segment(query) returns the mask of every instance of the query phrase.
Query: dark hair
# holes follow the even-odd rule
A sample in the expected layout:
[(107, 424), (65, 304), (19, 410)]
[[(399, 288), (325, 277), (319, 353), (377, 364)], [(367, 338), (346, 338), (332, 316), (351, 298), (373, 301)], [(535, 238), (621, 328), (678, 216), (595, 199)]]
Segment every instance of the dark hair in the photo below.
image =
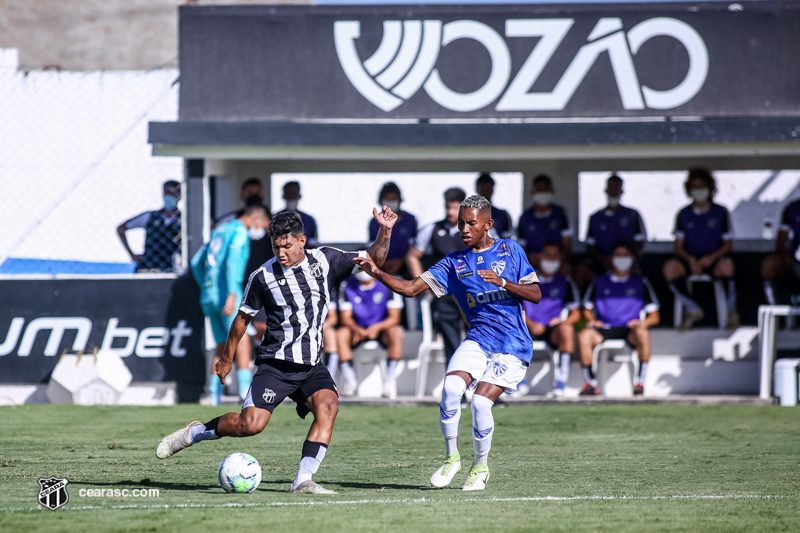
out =
[(617, 174), (613, 174), (607, 178), (607, 183), (610, 182), (615, 181), (621, 184), (623, 184), (623, 179), (619, 176)]
[(548, 241), (542, 244), (542, 251), (547, 247), (553, 246), (558, 248), (561, 253), (562, 249), (562, 244), (559, 242), (552, 241)]
[(252, 185), (256, 185), (263, 188), (260, 179), (256, 177), (252, 177), (247, 179), (243, 182), (241, 186), (241, 190), (243, 191), (247, 188)]
[(684, 186), (687, 196), (690, 195), (690, 184), (695, 179), (700, 179), (709, 189), (710, 193), (710, 197), (713, 197), (717, 191), (715, 180), (710, 169), (703, 166), (697, 166), (689, 169), (686, 181), (685, 181)]
[(536, 176), (535, 176), (532, 181), (532, 185), (535, 187), (538, 183), (546, 183), (552, 187), (552, 180), (549, 175), (544, 174), (540, 174)]
[(445, 203), (458, 202), (459, 204), (463, 202), (466, 198), (466, 194), (464, 190), (458, 187), (454, 187), (446, 190), (444, 194)]
[(271, 221), (269, 228), (269, 233), (270, 237), (273, 242), (279, 238), (289, 235), (299, 239), (304, 233), (304, 228), (302, 220), (300, 216), (297, 212), (286, 211), (277, 214)]
[(476, 185), (481, 185), (485, 184), (493, 186), (495, 185), (495, 181), (489, 173), (481, 173), (477, 179), (476, 181)]
[(300, 183), (297, 181), (290, 181), (286, 183), (285, 183), (283, 187), (284, 194), (287, 189), (288, 188), (292, 187), (296, 187), (299, 192), (300, 188)]
[(632, 240), (628, 239), (618, 239), (620, 240), (615, 240), (612, 246), (612, 252), (618, 248), (621, 247), (625, 248), (631, 255), (636, 256), (636, 249), (635, 244)]
[(163, 183), (163, 187), (164, 189), (169, 188), (178, 188), (180, 191), (180, 182), (175, 180), (169, 180)]
[(385, 183), (382, 187), (379, 193), (378, 198), (379, 203), (385, 195), (392, 194), (396, 194), (402, 202), (402, 196), (399, 188), (397, 184), (391, 181)]

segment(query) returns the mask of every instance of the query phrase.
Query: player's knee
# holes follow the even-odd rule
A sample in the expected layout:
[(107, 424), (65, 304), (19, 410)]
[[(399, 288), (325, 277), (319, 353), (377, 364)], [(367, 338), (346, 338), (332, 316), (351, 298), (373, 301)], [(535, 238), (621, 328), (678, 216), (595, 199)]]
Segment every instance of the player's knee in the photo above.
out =
[(669, 260), (664, 264), (663, 271), (663, 275), (668, 279), (673, 279), (681, 277), (685, 274), (684, 270), (681, 264), (674, 260)]
[(447, 399), (460, 402), (461, 398), (464, 394), (468, 386), (462, 377), (454, 375), (449, 375), (445, 377), (443, 388), (443, 402)]
[(474, 415), (486, 414), (490, 413), (494, 403), (491, 399), (481, 395), (475, 394), (472, 399), (472, 404), (471, 408)]
[(316, 408), (316, 412), (315, 416), (322, 420), (334, 420), (338, 413), (338, 403), (335, 399), (331, 398), (332, 399), (326, 399), (319, 403)]
[(715, 269), (715, 275), (718, 277), (731, 277), (734, 275), (735, 271), (733, 263), (729, 258), (724, 260), (720, 261)]

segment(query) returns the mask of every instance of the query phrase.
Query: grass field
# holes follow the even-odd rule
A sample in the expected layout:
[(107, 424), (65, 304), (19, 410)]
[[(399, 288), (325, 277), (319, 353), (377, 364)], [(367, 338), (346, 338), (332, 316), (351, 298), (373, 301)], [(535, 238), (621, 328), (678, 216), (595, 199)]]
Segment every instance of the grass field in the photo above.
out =
[[(585, 406), (512, 406), (495, 411), (496, 429), (490, 463), (492, 475), (487, 491), (467, 493), (460, 491), (472, 454), (471, 438), (462, 438), (461, 449), (466, 464), (450, 489), (428, 490), (426, 481), (441, 459), (443, 450), (435, 408), (342, 407), (330, 451), (315, 479), (341, 494), (327, 497), (287, 494), (309, 423), (298, 419), (291, 408), (279, 407), (265, 432), (251, 439), (204, 442), (163, 462), (153, 454), (160, 437), (194, 418), (206, 421), (225, 409), (192, 405), (161, 408), (51, 406), (0, 407), (4, 428), (0, 436), (0, 531), (280, 531), (516, 531), (539, 530), (588, 531), (799, 531), (800, 519), (800, 410), (775, 407)], [(255, 494), (226, 495), (216, 482), (217, 467), (222, 458), (235, 450), (252, 453), (263, 466), (263, 481)], [(37, 506), (38, 477), (67, 477), (70, 501), (55, 513)], [(81, 488), (158, 488), (159, 498), (94, 498), (78, 496)], [(471, 436), (469, 411), (462, 411), (461, 435)]]

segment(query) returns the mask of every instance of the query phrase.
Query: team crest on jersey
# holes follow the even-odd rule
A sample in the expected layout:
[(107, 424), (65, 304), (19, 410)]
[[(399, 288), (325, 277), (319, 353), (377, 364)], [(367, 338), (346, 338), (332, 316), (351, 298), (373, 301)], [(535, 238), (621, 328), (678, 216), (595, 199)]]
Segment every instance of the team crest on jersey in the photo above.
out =
[(262, 397), (266, 404), (271, 404), (275, 401), (276, 394), (273, 390), (266, 388), (263, 394), (262, 393)]
[(622, 218), (620, 221), (620, 225), (621, 227), (625, 227), (628, 225), (629, 221), (629, 219), (627, 218)]
[(504, 260), (502, 261), (495, 261), (491, 263), (491, 268), (498, 276), (501, 275), (504, 270), (506, 263)]
[(315, 264), (311, 264), (309, 268), (311, 276), (316, 278), (321, 276), (323, 271), (323, 268), (321, 263), (313, 263)]
[(384, 300), (384, 294), (380, 292), (377, 292), (372, 295), (372, 299), (375, 304), (381, 304)]
[(626, 291), (626, 296), (630, 297), (634, 297), (636, 294), (636, 289), (634, 288), (628, 288)]
[(39, 478), (40, 489), (38, 497), (38, 502), (43, 506), (54, 511), (66, 504), (69, 500), (69, 496), (66, 489), (68, 482), (67, 478), (61, 478), (52, 477), (48, 478)]
[(492, 372), (495, 377), (499, 377), (503, 375), (507, 370), (508, 366), (505, 362), (501, 361), (495, 361), (492, 366)]

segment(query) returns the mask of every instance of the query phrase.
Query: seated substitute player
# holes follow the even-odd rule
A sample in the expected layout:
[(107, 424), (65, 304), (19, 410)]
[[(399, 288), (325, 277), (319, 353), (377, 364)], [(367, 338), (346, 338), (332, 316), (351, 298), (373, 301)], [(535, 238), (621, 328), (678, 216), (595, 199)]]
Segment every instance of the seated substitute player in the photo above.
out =
[[(776, 242), (776, 254), (768, 256), (763, 260), (761, 269), (766, 299), (770, 305), (800, 305), (800, 200), (796, 200), (785, 207), (781, 217), (781, 222)], [(778, 285), (779, 290), (775, 291), (774, 283)]]
[[(631, 241), (620, 241), (614, 245), (612, 259), (612, 271), (596, 277), (587, 290), (583, 303), (587, 327), (578, 332), (579, 349), (585, 384), (580, 393), (581, 396), (591, 396), (599, 394), (598, 384), (592, 370), (593, 348), (605, 340), (614, 339), (622, 339), (637, 350), (640, 364), (636, 384), (633, 391), (635, 395), (642, 395), (651, 352), (649, 329), (660, 322), (659, 304), (654, 291), (648, 280), (631, 272), (634, 266), (635, 246)], [(639, 317), (643, 310), (647, 314), (643, 320)]]
[[(164, 459), (200, 441), (229, 437), (244, 437), (258, 434), (265, 428), (275, 407), (288, 396), (296, 402), (298, 415), (303, 419), (310, 411), (315, 416), (302, 450), (302, 456), (296, 478), (289, 488), (290, 492), (325, 494), (335, 493), (316, 484), (312, 479), (325, 455), (338, 409), (338, 397), (335, 385), (325, 365), (321, 363), (322, 325), (325, 321), (332, 286), (341, 282), (354, 272), (353, 259), (366, 256), (365, 252), (347, 252), (328, 247), (304, 250), (306, 241), (302, 220), (295, 211), (275, 215), (269, 230), (276, 256), (251, 275), (238, 313), (229, 332), (222, 359), (216, 364), (215, 371), (223, 382), (231, 368), (234, 352), (251, 319), (262, 306), (267, 312), (267, 334), (257, 350), (256, 361), (258, 368), (240, 413), (228, 413), (204, 424), (194, 421), (162, 439), (156, 450), (157, 457)], [(391, 231), (397, 216), (385, 206), (382, 211), (372, 210), (383, 230), (367, 252), (374, 264), (383, 264), (389, 248)]]
[[(559, 274), (561, 263), (561, 252), (559, 244), (550, 242), (543, 245), (539, 271), (539, 285), (542, 295), (541, 301), (537, 304), (525, 301), (524, 306), (527, 326), (534, 340), (543, 340), (550, 346), (560, 352), (559, 370), (557, 374), (556, 386), (553, 392), (553, 396), (563, 396), (569, 372), (574, 345), (575, 324), (581, 319), (579, 295), (571, 278)], [(567, 316), (562, 320), (562, 313), (567, 310)]]
[[(531, 194), (533, 205), (522, 213), (518, 223), (517, 231), (520, 242), (525, 248), (528, 259), (533, 266), (538, 268), (541, 254), (542, 245), (546, 242), (562, 242), (562, 258), (566, 259), (572, 254), (572, 232), (566, 210), (561, 206), (553, 203), (554, 191), (552, 180), (549, 176), (542, 174), (533, 178), (532, 184), (533, 188)], [(562, 273), (568, 273), (569, 269), (568, 265), (562, 265)]]
[(341, 324), (337, 332), (337, 338), (341, 362), (352, 361), (352, 349), (370, 340), (377, 340), (387, 351), (387, 370), (384, 378), (383, 397), (395, 398), (395, 376), (398, 363), (402, 357), (402, 345), (403, 333), (400, 323), (403, 304), (402, 298), (397, 294), (393, 294), (384, 286), (378, 283), (368, 274), (362, 271), (342, 284), (338, 306)]
[[(236, 315), (237, 306), (242, 297), (244, 276), (250, 252), (250, 234), (262, 230), (267, 214), (263, 205), (254, 205), (246, 208), (239, 217), (216, 227), (212, 233), (210, 241), (195, 254), (190, 263), (193, 275), (201, 289), (200, 303), (205, 316), (209, 319), (216, 345), (215, 356), (215, 363), (220, 359), (230, 327)], [(242, 343), (237, 349), (237, 379), (239, 387), (239, 396), (244, 399), (249, 387), (252, 376), (250, 343)], [(209, 385), (210, 401), (211, 405), (219, 405), (222, 392), (222, 383), (217, 375), (212, 374)]]
[(733, 248), (733, 231), (728, 210), (723, 206), (712, 201), (716, 190), (715, 180), (710, 170), (704, 167), (697, 167), (689, 169), (687, 179), (684, 185), (686, 194), (692, 199), (692, 203), (679, 211), (676, 217), (674, 234), (675, 238), (674, 249), (676, 257), (666, 262), (663, 268), (663, 273), (674, 296), (684, 304), (686, 312), (679, 330), (685, 331), (704, 318), (704, 313), (697, 302), (687, 296), (686, 292), (679, 289), (677, 282), (684, 279), (689, 275), (699, 275), (706, 274), (727, 280), (728, 327), (733, 330), (739, 326), (739, 317), (736, 311), (736, 294), (734, 280), (734, 264), (728, 256)]
[(523, 301), (539, 302), (541, 296), (536, 273), (529, 263), (521, 246), (513, 240), (491, 238), (488, 233), (493, 224), (490, 203), (483, 197), (473, 195), (463, 200), (458, 216), (458, 226), (467, 249), (450, 253), (420, 276), (411, 281), (394, 278), (384, 273), (369, 259), (354, 259), (363, 270), (379, 280), (393, 291), (407, 297), (413, 297), (429, 289), (438, 297), (453, 295), (457, 301), (469, 328), (466, 339), (458, 348), (448, 364), (440, 407), (440, 424), (446, 447), (446, 462), (431, 476), (431, 485), (440, 488), (447, 486), (461, 469), (461, 461), (457, 445), (461, 399), (467, 388), (475, 390), (472, 400), (474, 461), (462, 490), (483, 490), (489, 478), (488, 458), (494, 427), (492, 407), (502, 393), (513, 393), (525, 375), (531, 358), (532, 343), (523, 318)]

